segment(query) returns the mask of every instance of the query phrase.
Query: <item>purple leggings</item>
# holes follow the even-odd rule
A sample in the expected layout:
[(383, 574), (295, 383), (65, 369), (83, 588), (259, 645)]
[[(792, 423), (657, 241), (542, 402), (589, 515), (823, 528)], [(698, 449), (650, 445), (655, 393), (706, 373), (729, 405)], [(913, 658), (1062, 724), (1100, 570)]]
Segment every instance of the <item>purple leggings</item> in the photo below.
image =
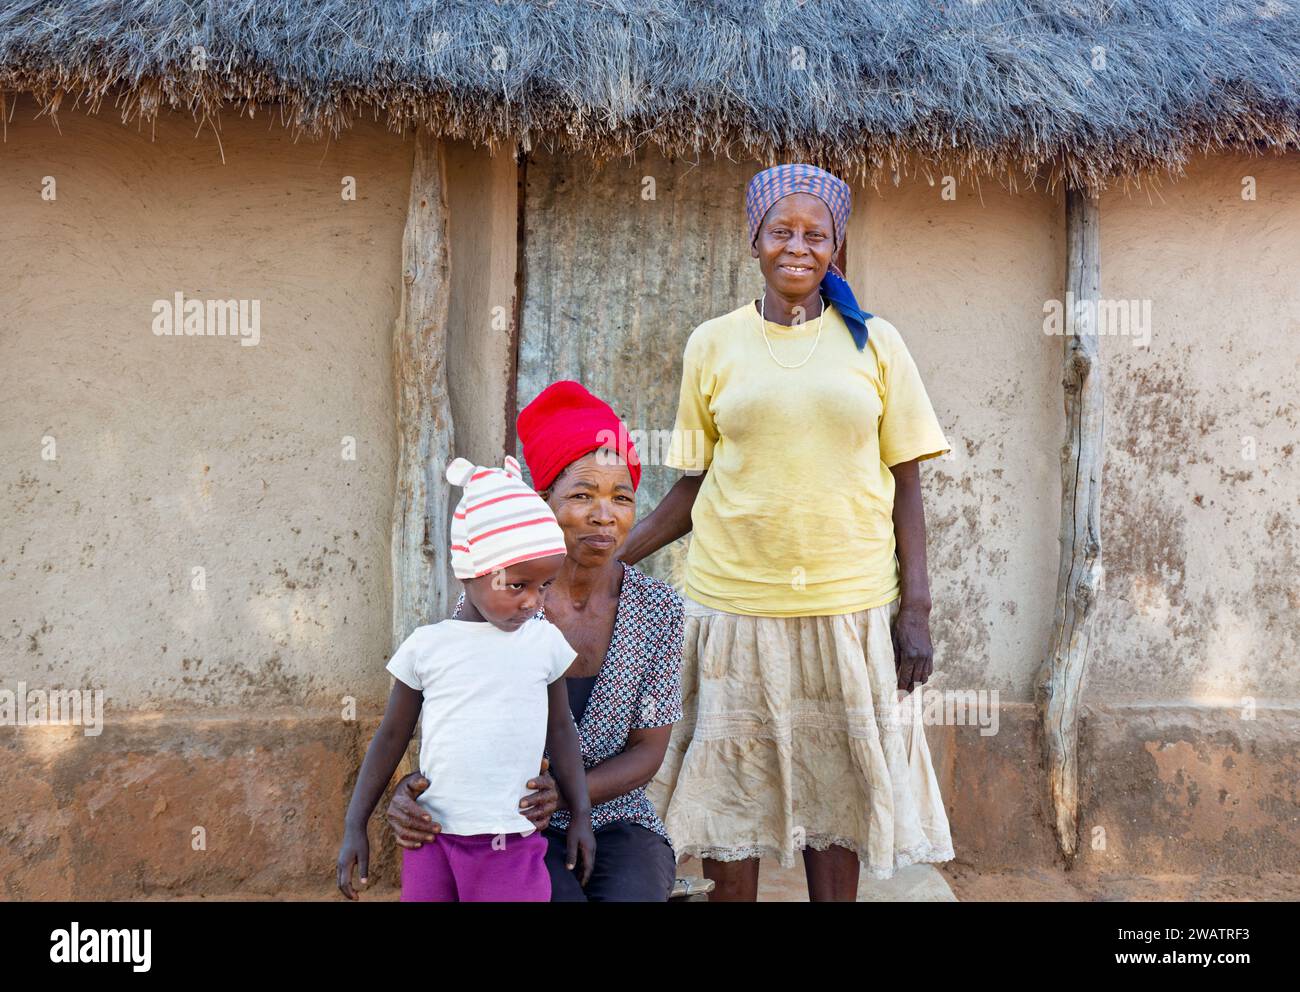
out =
[(539, 830), (525, 836), (520, 834), (438, 835), (434, 841), (425, 843), (418, 849), (403, 848), (401, 902), (548, 902), (551, 896), (551, 884), (545, 861), (548, 842)]

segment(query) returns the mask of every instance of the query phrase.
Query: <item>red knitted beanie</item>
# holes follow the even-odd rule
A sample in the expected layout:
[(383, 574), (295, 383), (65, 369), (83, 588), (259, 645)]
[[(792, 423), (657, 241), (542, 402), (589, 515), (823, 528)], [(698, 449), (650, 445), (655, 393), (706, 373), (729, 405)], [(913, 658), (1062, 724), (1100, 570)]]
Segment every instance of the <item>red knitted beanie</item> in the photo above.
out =
[(577, 459), (600, 448), (613, 449), (627, 462), (634, 491), (639, 484), (641, 472), (639, 458), (624, 423), (610, 406), (575, 381), (561, 380), (551, 384), (519, 412), (516, 425), (524, 459), (529, 468), (534, 486), (539, 491), (546, 490), (564, 468)]

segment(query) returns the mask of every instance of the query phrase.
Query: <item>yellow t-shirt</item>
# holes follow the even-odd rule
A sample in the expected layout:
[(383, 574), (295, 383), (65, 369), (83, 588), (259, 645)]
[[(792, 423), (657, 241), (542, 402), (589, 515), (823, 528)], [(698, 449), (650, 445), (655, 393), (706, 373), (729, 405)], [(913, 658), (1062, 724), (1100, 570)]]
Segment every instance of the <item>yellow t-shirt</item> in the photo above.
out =
[[(827, 306), (820, 341), (806, 364), (793, 370), (775, 364), (763, 339), (757, 307), (749, 303), (698, 326), (687, 341), (675, 430), (666, 463), (679, 469), (709, 471), (694, 503), (685, 592), (700, 603), (729, 612), (767, 616), (827, 615), (853, 612), (891, 602), (900, 592), (892, 515), (895, 483), (889, 466), (950, 451), (915, 364), (895, 327), (878, 316), (868, 322), (868, 345), (859, 352), (838, 310)], [(788, 366), (807, 356), (819, 331), (816, 317), (794, 328), (767, 321), (766, 328), (773, 354)]]

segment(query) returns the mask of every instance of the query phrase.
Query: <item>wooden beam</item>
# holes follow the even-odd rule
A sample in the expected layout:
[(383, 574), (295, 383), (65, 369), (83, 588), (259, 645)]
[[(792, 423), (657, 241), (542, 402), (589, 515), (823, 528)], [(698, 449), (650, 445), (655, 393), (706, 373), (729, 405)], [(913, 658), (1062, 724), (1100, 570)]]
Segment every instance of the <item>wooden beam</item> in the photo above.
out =
[(1066, 436), (1062, 451), (1062, 500), (1059, 567), (1054, 622), (1048, 652), (1039, 673), (1036, 692), (1054, 827), (1061, 851), (1071, 865), (1078, 852), (1078, 711), (1087, 663), (1091, 623), (1102, 580), (1099, 514), (1104, 455), (1104, 398), (1096, 316), (1099, 293), (1099, 206), (1095, 197), (1073, 188), (1066, 193), (1067, 272), (1063, 378)]
[(402, 291), (393, 342), (399, 452), (391, 541), (392, 591), (392, 646), (393, 650), (418, 626), (446, 617), (449, 610), (449, 486), (443, 473), (453, 451), (453, 432), (447, 384), (447, 330), (450, 292), (446, 176), (442, 144), (422, 128), (416, 134), (408, 210), (403, 240), (403, 270)]
[(526, 259), (526, 210), (528, 153), (521, 148), (516, 148), (517, 199), (516, 204), (515, 264), (515, 285), (512, 303), (508, 370), (507, 375), (505, 421), (505, 453), (516, 456), (518, 444), (516, 423), (519, 407), (518, 385), (521, 330), (521, 321), (527, 284)]

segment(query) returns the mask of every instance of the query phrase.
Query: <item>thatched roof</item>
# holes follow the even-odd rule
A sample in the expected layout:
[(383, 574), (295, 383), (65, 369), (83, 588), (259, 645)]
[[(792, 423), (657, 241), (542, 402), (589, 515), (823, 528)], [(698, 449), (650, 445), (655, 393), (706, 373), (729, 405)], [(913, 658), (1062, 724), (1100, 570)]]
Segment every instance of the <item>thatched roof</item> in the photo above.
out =
[(125, 119), (150, 118), (163, 106), (185, 109), (200, 118), (276, 102), (285, 124), (312, 134), (339, 130), (361, 113), (376, 113), (397, 128), (421, 122), (446, 135), (491, 143), (514, 140), (613, 157), (650, 141), (672, 154), (718, 153), (772, 160), (809, 159), (858, 179), (886, 176), (908, 163), (926, 170), (1004, 172), (1098, 187), (1110, 178), (1179, 170), (1190, 154), (1203, 149), (1285, 150), (1300, 147), (1300, 0), (612, 0), (68, 0), (0, 0), (0, 91), (32, 93), (42, 109), (117, 106)]

